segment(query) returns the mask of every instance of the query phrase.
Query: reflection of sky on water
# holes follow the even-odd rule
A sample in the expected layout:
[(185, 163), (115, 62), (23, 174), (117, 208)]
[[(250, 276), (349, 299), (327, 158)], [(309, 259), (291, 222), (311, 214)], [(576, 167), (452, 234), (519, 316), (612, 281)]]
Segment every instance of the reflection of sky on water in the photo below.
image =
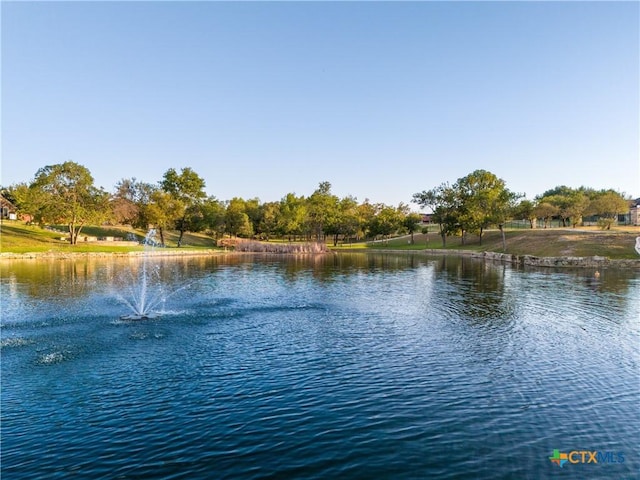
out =
[[(640, 281), (634, 272), (603, 270), (597, 281), (589, 270), (519, 270), (505, 265), (464, 258), (430, 258), (419, 255), (378, 255), (346, 254), (317, 257), (234, 256), (153, 260), (159, 283), (169, 294), (161, 318), (136, 322), (119, 319), (128, 309), (115, 298), (134, 282), (139, 262), (129, 259), (2, 263), (2, 340), (3, 474), (8, 477), (62, 475), (82, 464), (87, 477), (117, 471), (126, 476), (215, 474), (237, 478), (249, 476), (257, 467), (264, 476), (305, 472), (307, 478), (350, 476), (415, 478), (415, 472), (430, 478), (536, 478), (544, 476), (553, 447), (578, 447), (627, 450), (631, 459), (614, 471), (621, 476), (638, 470), (631, 453), (637, 439), (638, 328)], [(56, 444), (55, 459), (44, 451), (45, 440)], [(501, 462), (505, 455), (515, 455), (519, 462)]]

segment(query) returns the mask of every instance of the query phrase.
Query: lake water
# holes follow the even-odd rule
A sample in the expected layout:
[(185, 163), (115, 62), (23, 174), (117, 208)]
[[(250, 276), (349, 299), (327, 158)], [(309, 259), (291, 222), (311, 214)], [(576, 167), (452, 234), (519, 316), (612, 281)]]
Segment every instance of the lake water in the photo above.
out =
[[(630, 271), (603, 270), (597, 279), (593, 270), (524, 270), (471, 259), (394, 255), (345, 254), (321, 257), (275, 257), (229, 256), (156, 260), (154, 264), (167, 297), (161, 318), (126, 322), (118, 318), (130, 312), (117, 298), (126, 294), (130, 272), (140, 269), (140, 260), (13, 261), (2, 263), (1, 474), (6, 479), (104, 478), (233, 479), (358, 479), (639, 478), (640, 466), (640, 327), (640, 275)], [(555, 450), (571, 459), (560, 466), (550, 460)]]

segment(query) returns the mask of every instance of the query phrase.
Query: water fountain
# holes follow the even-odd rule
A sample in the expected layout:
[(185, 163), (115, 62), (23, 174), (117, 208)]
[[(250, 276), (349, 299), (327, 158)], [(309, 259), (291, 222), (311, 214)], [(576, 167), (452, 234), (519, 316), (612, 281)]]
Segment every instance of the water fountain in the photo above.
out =
[(150, 229), (147, 233), (143, 242), (145, 250), (142, 261), (142, 265), (136, 275), (132, 275), (128, 290), (129, 294), (127, 298), (118, 292), (118, 296), (123, 303), (129, 307), (132, 313), (120, 317), (121, 320), (136, 320), (151, 319), (159, 317), (160, 313), (156, 310), (159, 305), (164, 302), (166, 298), (163, 286), (159, 280), (159, 273), (157, 267), (149, 267), (148, 262), (149, 252), (153, 250), (157, 244), (155, 239), (156, 229)]

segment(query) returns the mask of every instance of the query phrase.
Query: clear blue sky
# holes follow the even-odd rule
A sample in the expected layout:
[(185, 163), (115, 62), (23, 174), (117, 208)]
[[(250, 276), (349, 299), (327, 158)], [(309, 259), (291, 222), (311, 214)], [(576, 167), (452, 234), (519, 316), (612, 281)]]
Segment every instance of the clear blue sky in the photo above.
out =
[(334, 193), (391, 204), (410, 201), (413, 193), (459, 178), (478, 168), (489, 170), (505, 180), (509, 188), (531, 197), (559, 184), (615, 189), (640, 197), (639, 81), (640, 4), (636, 2), (411, 2), (224, 3), (206, 2), (53, 2), (27, 3), (2, 1), (2, 185), (31, 180), (39, 167), (71, 160), (89, 167), (98, 185), (110, 191), (125, 176), (156, 183), (168, 168), (191, 167), (206, 180), (207, 192), (223, 200), (238, 196), (272, 202), (291, 192), (308, 196), (322, 180), (332, 182)]

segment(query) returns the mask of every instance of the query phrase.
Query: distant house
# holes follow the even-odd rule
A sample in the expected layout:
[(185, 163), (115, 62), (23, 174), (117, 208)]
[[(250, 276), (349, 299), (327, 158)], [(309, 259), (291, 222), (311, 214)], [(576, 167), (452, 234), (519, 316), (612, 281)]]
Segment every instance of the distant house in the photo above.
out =
[(629, 213), (629, 222), (631, 225), (640, 226), (640, 197), (631, 202)]
[[(616, 220), (616, 225), (629, 225), (640, 226), (640, 198), (633, 200), (629, 200), (629, 209), (627, 212), (618, 214)], [(587, 226), (597, 226), (600, 219), (600, 215), (591, 215), (587, 216), (583, 216), (583, 220), (582, 225)]]
[(2, 219), (17, 220), (17, 211), (14, 205), (4, 197), (0, 194), (0, 216)]
[(427, 225), (432, 223), (432, 220), (433, 214), (421, 214), (421, 223)]

